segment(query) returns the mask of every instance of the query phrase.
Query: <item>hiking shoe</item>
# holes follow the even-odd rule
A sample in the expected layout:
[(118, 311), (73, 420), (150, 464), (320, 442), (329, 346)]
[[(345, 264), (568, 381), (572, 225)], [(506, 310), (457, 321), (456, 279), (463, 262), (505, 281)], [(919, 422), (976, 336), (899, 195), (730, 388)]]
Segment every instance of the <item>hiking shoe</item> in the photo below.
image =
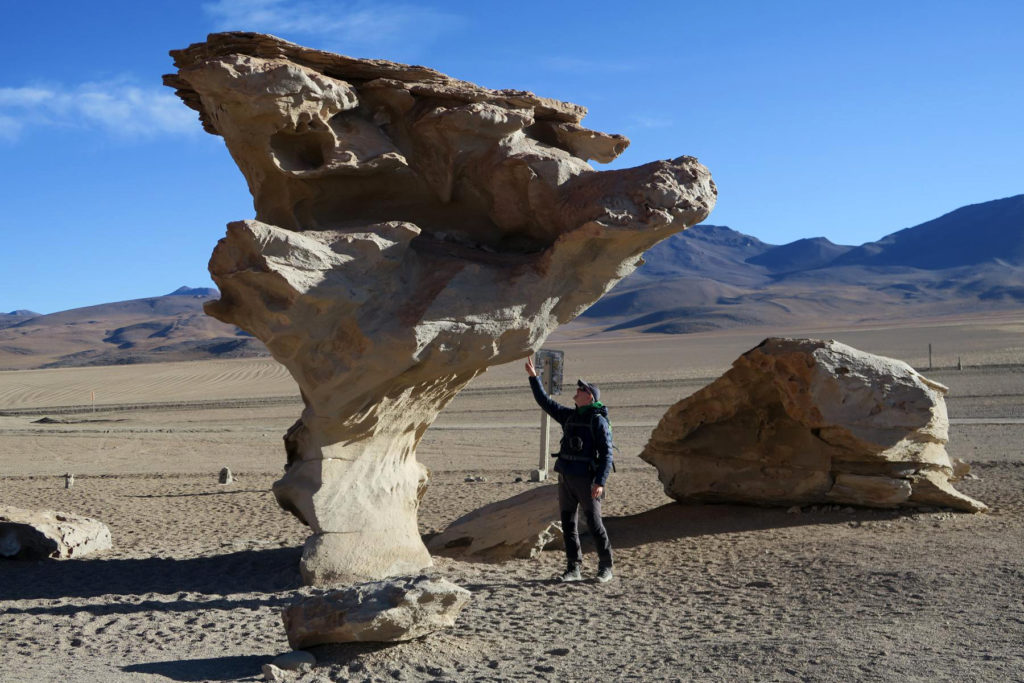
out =
[(579, 565), (574, 565), (569, 567), (557, 578), (561, 582), (572, 582), (581, 581), (582, 577)]
[(599, 582), (604, 583), (611, 581), (613, 578), (613, 574), (611, 566), (600, 567), (595, 580)]

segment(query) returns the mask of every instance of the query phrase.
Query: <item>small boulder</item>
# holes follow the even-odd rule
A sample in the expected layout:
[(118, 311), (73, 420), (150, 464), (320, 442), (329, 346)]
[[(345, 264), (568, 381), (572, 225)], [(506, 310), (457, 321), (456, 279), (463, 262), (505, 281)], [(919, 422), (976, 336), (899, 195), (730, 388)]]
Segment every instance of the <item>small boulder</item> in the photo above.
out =
[(302, 650), (296, 650), (280, 655), (273, 660), (272, 665), (282, 670), (289, 671), (307, 672), (316, 665), (316, 658), (312, 653)]
[(219, 483), (223, 485), (230, 484), (233, 482), (233, 476), (231, 470), (227, 467), (223, 467), (219, 474)]
[(397, 642), (411, 640), (454, 625), (455, 619), (470, 599), (470, 592), (444, 579), (435, 579), (423, 575), (413, 578), (397, 578), (354, 585), (345, 589), (310, 595), (285, 608), (281, 614), (290, 645), (296, 649), (329, 643), (362, 642)]
[(490, 504), (473, 511), (454, 521), (447, 529), (430, 540), (427, 547), (433, 554), (486, 561), (503, 561), (515, 558), (534, 558), (545, 548), (563, 547), (562, 531), (557, 500), (557, 485), (548, 485), (534, 488), (505, 500)]
[(112, 544), (110, 532), (107, 526), (98, 520), (72, 514), (50, 510), (32, 511), (9, 506), (0, 506), (0, 558), (22, 560), (31, 560), (49, 558), (63, 559), (80, 557), (110, 548)]

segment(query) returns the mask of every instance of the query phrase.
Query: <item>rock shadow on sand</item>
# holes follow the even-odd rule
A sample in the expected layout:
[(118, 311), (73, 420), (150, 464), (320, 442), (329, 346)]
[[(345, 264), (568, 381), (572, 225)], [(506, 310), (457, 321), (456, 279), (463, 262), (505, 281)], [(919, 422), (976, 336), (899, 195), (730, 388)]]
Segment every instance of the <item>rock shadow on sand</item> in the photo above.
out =
[(851, 512), (825, 511), (789, 513), (783, 508), (771, 508), (726, 504), (683, 505), (676, 503), (667, 504), (633, 515), (603, 518), (614, 547), (628, 548), (685, 538), (740, 532), (758, 531), (824, 524), (847, 524), (853, 522), (888, 520), (912, 514), (910, 510), (851, 508)]
[(197, 593), (221, 597), (240, 594), (269, 593), (295, 589), (303, 585), (297, 566), (302, 553), (302, 547), (248, 550), (221, 555), (182, 559), (165, 558), (125, 559), (86, 559), (70, 561), (0, 562), (0, 599), (5, 601), (74, 598), (90, 598), (108, 595), (130, 596), (135, 595)]
[(192, 682), (209, 681), (220, 681), (244, 679), (251, 679), (268, 658), (261, 655), (242, 655), (213, 658), (178, 660), (137, 664), (121, 667), (123, 672), (160, 676), (176, 681)]

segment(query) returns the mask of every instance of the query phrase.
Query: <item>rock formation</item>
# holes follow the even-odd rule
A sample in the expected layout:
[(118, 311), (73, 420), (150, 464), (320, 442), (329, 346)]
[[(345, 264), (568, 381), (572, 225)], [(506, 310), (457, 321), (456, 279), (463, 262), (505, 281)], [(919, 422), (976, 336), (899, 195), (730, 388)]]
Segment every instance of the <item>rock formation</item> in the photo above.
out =
[(705, 218), (717, 194), (708, 171), (690, 156), (629, 169), (595, 172), (586, 160), (611, 161), (629, 141), (580, 127), (585, 108), (520, 91), (487, 89), (423, 67), (351, 58), (304, 48), (267, 35), (225, 32), (172, 54), (179, 72), (164, 79), (200, 117), (206, 131), (222, 136), (252, 191), (257, 219), (232, 223), (211, 256), (210, 271), (222, 298), (205, 306), (210, 315), (239, 326), (260, 338), (299, 383), (306, 408), (286, 437), (287, 472), (274, 488), (278, 501), (313, 529), (301, 563), (306, 582), (350, 581), (411, 572), (431, 563), (417, 532), (416, 511), (427, 477), (414, 448), (435, 417), (457, 392), (489, 366), (519, 359), (535, 351), (558, 325), (572, 319), (643, 262), (640, 255), (653, 244)]
[(920, 375), (904, 362), (870, 354), (834, 341), (771, 338), (739, 357), (721, 378), (671, 407), (661, 419), (640, 457), (656, 467), (667, 494), (682, 502), (734, 502), (776, 505), (838, 503), (880, 507), (936, 505), (971, 511), (983, 511), (987, 506), (955, 490), (950, 483), (970, 469), (947, 455), (948, 419), (943, 396), (947, 388)]
[(344, 589), (306, 597), (284, 609), (282, 617), (291, 647), (298, 649), (326, 643), (367, 642), (395, 642), (411, 640), (454, 625), (455, 619), (471, 598), (468, 591), (446, 580), (421, 576), (410, 579), (394, 579), (360, 584)]
[(34, 560), (48, 558), (63, 559), (76, 558), (111, 548), (111, 535), (107, 526), (98, 520), (73, 514), (48, 510), (29, 510), (8, 506), (0, 506), (0, 558), (22, 560)]
[(556, 486), (548, 485), (534, 488), (508, 499), (487, 505), (471, 512), (456, 520), (443, 532), (429, 540), (428, 549), (434, 554), (487, 561), (502, 561), (514, 558), (533, 558), (546, 548), (564, 547)]

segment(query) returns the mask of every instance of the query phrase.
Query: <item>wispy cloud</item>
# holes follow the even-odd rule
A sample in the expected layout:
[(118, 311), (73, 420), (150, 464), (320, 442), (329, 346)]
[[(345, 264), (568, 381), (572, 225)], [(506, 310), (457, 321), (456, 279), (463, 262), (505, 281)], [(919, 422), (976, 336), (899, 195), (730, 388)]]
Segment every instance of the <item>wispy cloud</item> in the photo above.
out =
[(315, 38), (319, 47), (355, 56), (364, 56), (367, 51), (377, 56), (396, 53), (404, 55), (414, 51), (464, 23), (459, 16), (433, 8), (385, 0), (370, 3), (363, 0), (307, 0), (299, 4), (282, 0), (217, 0), (203, 5), (203, 9), (215, 22), (218, 30), (238, 30), (264, 32), (295, 40)]
[(640, 68), (640, 64), (628, 61), (606, 60), (600, 60), (576, 57), (554, 56), (541, 59), (540, 65), (553, 71), (572, 73), (586, 72), (595, 73), (626, 73), (635, 71)]
[(0, 139), (15, 141), (22, 132), (31, 127), (48, 126), (98, 129), (116, 136), (130, 138), (151, 137), (168, 134), (194, 134), (198, 129), (194, 115), (171, 92), (142, 87), (123, 81), (91, 82), (69, 87), (53, 85), (35, 85), (23, 87), (0, 87)]
[(675, 122), (671, 119), (666, 117), (646, 116), (634, 116), (631, 120), (634, 127), (647, 129), (664, 128), (671, 127)]

